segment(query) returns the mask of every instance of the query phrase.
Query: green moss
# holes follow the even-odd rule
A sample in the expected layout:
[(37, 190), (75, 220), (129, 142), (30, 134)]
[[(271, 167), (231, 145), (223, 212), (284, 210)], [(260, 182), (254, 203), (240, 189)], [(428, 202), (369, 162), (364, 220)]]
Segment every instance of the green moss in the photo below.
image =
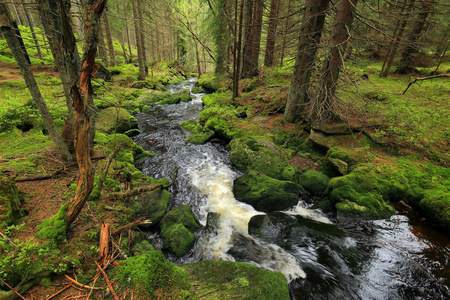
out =
[(219, 90), (219, 81), (217, 77), (213, 74), (202, 74), (197, 80), (195, 84), (196, 86), (204, 88), (203, 89), (203, 90), (209, 93), (213, 93)]
[(230, 154), (231, 159), (238, 169), (245, 173), (250, 170), (254, 170), (273, 178), (279, 179), (283, 179), (283, 171), (289, 165), (288, 154), (286, 150), (276, 145), (272, 142), (262, 139), (254, 139), (249, 137), (247, 138), (237, 138), (232, 140), (230, 144), (231, 149)]
[(236, 199), (249, 204), (259, 211), (268, 212), (279, 210), (284, 210), (297, 204), (299, 199), (299, 195), (304, 192), (301, 186), (291, 182), (274, 179), (254, 171), (250, 171), (249, 173), (236, 179), (233, 185), (233, 192)]
[(38, 227), (41, 230), (35, 235), (42, 239), (47, 239), (55, 241), (57, 244), (61, 243), (65, 241), (66, 232), (67, 228), (67, 219), (66, 214), (69, 204), (62, 205), (58, 212), (54, 216), (49, 219), (43, 221)]
[(194, 263), (182, 265), (180, 266), (189, 272), (189, 276), (192, 283), (196, 288), (196, 292), (195, 296), (201, 299), (241, 299), (252, 300), (256, 299), (263, 300), (271, 300), (275, 299), (279, 300), (286, 299), (290, 299), (287, 281), (281, 273), (265, 270), (253, 265), (241, 262), (219, 261), (208, 261), (207, 260)]
[(180, 298), (185, 299), (191, 297), (192, 289), (188, 279), (188, 273), (183, 269), (167, 261), (164, 256), (160, 251), (148, 251), (142, 255), (129, 258), (124, 261), (124, 265), (117, 268), (112, 277), (118, 280), (120, 288), (124, 290), (132, 289), (136, 299), (169, 299)]
[(135, 211), (137, 215), (141, 215), (148, 216), (145, 218), (151, 222), (147, 227), (158, 226), (167, 209), (170, 201), (171, 195), (167, 190), (157, 189), (157, 190), (141, 194), (141, 195), (134, 197), (130, 207)]
[(179, 125), (188, 131), (192, 133), (193, 134), (186, 139), (186, 140), (194, 144), (203, 144), (209, 140), (214, 136), (214, 131), (210, 130), (203, 130), (203, 127), (199, 124), (197, 120), (188, 120), (190, 121), (185, 121)]
[(292, 181), (294, 182), (297, 180), (296, 175), (298, 173), (298, 169), (294, 166), (287, 166), (287, 167), (283, 169), (282, 176), (283, 179), (288, 181)]
[(23, 197), (17, 187), (14, 181), (0, 173), (0, 227), (8, 226), (13, 224), (19, 219), (27, 214), (26, 210), (22, 208)]
[(226, 93), (212, 93), (214, 94), (209, 94), (202, 97), (202, 100), (205, 106), (216, 106), (227, 105), (231, 104), (231, 102), (232, 98), (230, 94)]
[(309, 170), (299, 175), (298, 181), (306, 190), (315, 194), (320, 194), (325, 192), (328, 186), (328, 184), (330, 180), (326, 175), (320, 172), (313, 170)]
[(123, 133), (129, 130), (137, 127), (137, 120), (132, 116), (124, 109), (116, 107), (110, 107), (100, 111), (97, 117), (96, 122), (96, 129), (103, 132), (108, 133), (112, 133), (116, 132), (119, 133)]

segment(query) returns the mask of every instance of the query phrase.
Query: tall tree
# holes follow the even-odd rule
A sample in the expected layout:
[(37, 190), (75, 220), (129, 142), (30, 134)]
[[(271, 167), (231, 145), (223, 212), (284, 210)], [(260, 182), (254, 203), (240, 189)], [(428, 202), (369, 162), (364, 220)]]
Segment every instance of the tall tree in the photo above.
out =
[(411, 72), (414, 70), (414, 66), (412, 58), (419, 50), (418, 42), (425, 27), (427, 19), (435, 3), (435, 0), (421, 0), (421, 9), (413, 28), (406, 43), (406, 45), (403, 51), (399, 65), (396, 71), (396, 73), (406, 74)]
[(144, 53), (143, 44), (139, 19), (141, 16), (139, 11), (138, 10), (138, 5), (137, 0), (132, 0), (133, 9), (134, 23), (135, 32), (136, 40), (138, 55), (138, 61), (139, 71), (138, 80), (144, 80), (146, 75), (145, 64), (145, 57)]
[(101, 21), (98, 25), (98, 34), (97, 32), (98, 38), (98, 51), (99, 57), (104, 65), (106, 66), (104, 67), (109, 67), (109, 65), (107, 51), (105, 44), (105, 39), (104, 30), (102, 22)]
[(272, 0), (270, 8), (268, 28), (267, 33), (267, 37), (265, 53), (264, 64), (266, 66), (273, 66), (274, 60), (274, 54), (276, 38), (277, 36), (278, 16), (279, 0)]
[(60, 154), (62, 159), (65, 161), (71, 161), (72, 157), (64, 141), (58, 131), (54, 123), (50, 113), (36, 82), (31, 70), (30, 66), (27, 61), (17, 37), (15, 34), (10, 15), (5, 2), (2, 0), (0, 2), (0, 22), (1, 30), (14, 57), (21, 71), (27, 86), (38, 109), (46, 127)]
[(263, 0), (246, 0), (245, 17), (245, 26), (244, 40), (243, 59), (242, 78), (246, 78), (256, 76), (258, 72), (258, 65), (260, 46), (262, 28), (263, 8)]
[(31, 32), (33, 39), (39, 58), (43, 59), (42, 51), (34, 29), (34, 22), (26, 6), (27, 2), (28, 1), (24, 0), (24, 3), (22, 3), (24, 14)]
[(335, 94), (340, 71), (342, 65), (345, 49), (348, 41), (350, 29), (354, 18), (354, 13), (356, 9), (357, 0), (342, 0), (339, 4), (334, 26), (332, 40), (326, 57), (324, 61), (319, 84), (317, 88), (315, 97), (311, 103), (309, 110), (309, 119), (313, 121), (325, 121), (335, 116)]
[(107, 13), (104, 13), (103, 17), (104, 19), (104, 24), (106, 37), (108, 46), (109, 58), (109, 65), (112, 67), (114, 67), (116, 63), (115, 60), (115, 56), (113, 43), (110, 26)]
[(316, 56), (324, 26), (326, 14), (326, 10), (329, 4), (329, 0), (307, 0), (305, 4), (305, 10), (302, 22), (302, 28), (298, 46), (297, 55), (288, 95), (286, 107), (284, 114), (284, 118), (289, 122), (295, 122), (304, 117), (304, 113), (310, 100), (308, 92), (310, 79), (314, 65), (316, 61)]

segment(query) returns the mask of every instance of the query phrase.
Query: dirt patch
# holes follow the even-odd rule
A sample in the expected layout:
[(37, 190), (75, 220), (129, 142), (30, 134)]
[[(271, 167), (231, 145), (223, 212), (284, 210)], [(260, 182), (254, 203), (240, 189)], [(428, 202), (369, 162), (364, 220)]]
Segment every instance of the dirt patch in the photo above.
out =
[[(0, 81), (2, 81), (14, 79), (23, 79), (21, 72), (20, 74), (20, 69), (17, 64), (4, 62), (0, 62)], [(59, 77), (59, 74), (53, 66), (41, 65), (34, 65), (36, 66), (31, 66), (31, 67), (33, 74), (37, 74), (45, 72), (50, 74), (51, 76), (55, 77)]]

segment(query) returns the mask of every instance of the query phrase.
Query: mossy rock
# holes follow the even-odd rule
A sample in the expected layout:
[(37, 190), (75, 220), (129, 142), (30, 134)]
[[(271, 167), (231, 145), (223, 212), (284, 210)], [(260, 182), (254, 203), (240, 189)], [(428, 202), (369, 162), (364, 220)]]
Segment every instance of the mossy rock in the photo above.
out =
[(194, 144), (203, 144), (209, 140), (215, 135), (214, 131), (205, 129), (199, 124), (197, 120), (191, 120), (187, 121), (182, 122), (180, 126), (191, 133), (193, 134), (186, 139), (186, 140)]
[(22, 195), (18, 189), (16, 184), (13, 180), (6, 176), (0, 173), (0, 227), (8, 226), (13, 224), (19, 219), (23, 217), (27, 214), (27, 211), (22, 207), (22, 203), (24, 200)]
[(288, 152), (270, 141), (262, 139), (256, 139), (249, 137), (233, 139), (230, 144), (231, 149), (230, 154), (231, 159), (234, 164), (240, 171), (245, 172), (253, 170), (273, 178), (279, 179), (283, 179), (283, 172), (289, 165)]
[(96, 130), (107, 133), (124, 133), (129, 130), (134, 129), (138, 127), (138, 123), (136, 119), (128, 113), (125, 109), (121, 108), (114, 107), (110, 107), (100, 111), (97, 117), (96, 122)]
[(157, 103), (162, 104), (176, 104), (182, 102), (187, 102), (191, 100), (190, 90), (182, 89), (174, 93), (169, 92)]
[(226, 93), (212, 93), (214, 94), (209, 94), (202, 97), (202, 100), (205, 106), (212, 106), (216, 105), (218, 106), (223, 105), (227, 105), (231, 104), (232, 100), (232, 98), (230, 94)]
[(330, 180), (326, 175), (318, 171), (313, 170), (309, 170), (299, 175), (298, 180), (298, 181), (302, 187), (306, 189), (308, 191), (314, 194), (321, 194), (325, 192), (328, 186), (328, 184)]
[(271, 212), (281, 210), (285, 210), (297, 204), (299, 199), (299, 195), (305, 193), (301, 186), (292, 182), (274, 179), (254, 171), (250, 171), (249, 173), (238, 178), (234, 182), (233, 191), (235, 198), (239, 201), (247, 203), (251, 205), (257, 210), (265, 212)]
[(148, 216), (145, 218), (152, 223), (148, 224), (141, 225), (141, 227), (146, 228), (150, 228), (158, 225), (160, 221), (166, 212), (170, 201), (171, 195), (167, 190), (158, 189), (153, 191), (147, 192), (134, 197), (131, 205), (130, 206), (135, 212), (136, 215), (141, 216)]
[(177, 256), (180, 257), (184, 256), (193, 246), (195, 241), (195, 237), (193, 233), (201, 227), (200, 223), (197, 218), (188, 205), (182, 205), (172, 210), (165, 216), (161, 222), (161, 237), (163, 241), (164, 248), (166, 248)]
[(105, 145), (110, 149), (111, 153), (117, 146), (120, 146), (120, 151), (116, 154), (115, 158), (117, 161), (129, 163), (133, 164), (143, 160), (149, 157), (155, 156), (155, 153), (145, 151), (142, 147), (137, 145), (131, 138), (123, 134), (117, 134), (109, 136), (100, 132), (96, 134), (95, 142)]
[(397, 186), (393, 185), (390, 179), (382, 173), (378, 172), (376, 166), (369, 164), (359, 165), (352, 173), (345, 176), (334, 178), (329, 182), (330, 192), (330, 199), (335, 203), (338, 214), (345, 215), (357, 215), (363, 217), (372, 219), (383, 218), (389, 218), (396, 210), (388, 203), (390, 199), (394, 199), (398, 193)]
[(285, 214), (281, 212), (275, 212), (269, 214), (252, 216), (248, 224), (248, 232), (252, 235), (260, 238), (266, 241), (272, 241), (278, 239), (283, 239), (289, 236), (290, 232), (290, 228), (298, 221), (293, 217), (289, 215)]
[(148, 105), (153, 103), (157, 103), (167, 97), (170, 97), (171, 93), (167, 91), (151, 90), (150, 90), (145, 93), (139, 96), (136, 100), (138, 102), (142, 105)]
[(212, 93), (216, 92), (219, 88), (218, 79), (213, 75), (208, 74), (204, 74), (200, 76), (195, 83), (195, 86), (203, 88), (202, 89), (202, 90), (208, 93)]
[(118, 289), (120, 292), (132, 290), (136, 299), (192, 299), (192, 287), (189, 281), (189, 275), (187, 271), (167, 261), (161, 251), (152, 251), (150, 250), (141, 255), (129, 258), (123, 261), (120, 266), (116, 268), (110, 277), (118, 281)]
[(276, 300), (290, 299), (287, 280), (281, 273), (272, 271), (265, 270), (254, 265), (242, 262), (220, 261), (210, 261), (207, 260), (194, 263), (179, 265), (189, 273), (190, 282), (195, 286), (195, 295), (200, 299), (241, 299), (252, 300), (256, 299), (261, 300), (265, 299), (269, 300), (278, 299)]
[(204, 127), (203, 131), (209, 130), (213, 131), (217, 138), (227, 141), (247, 135), (247, 131), (242, 130), (238, 125), (238, 119), (236, 113), (236, 111), (229, 107), (214, 106), (210, 106), (205, 108), (201, 113), (199, 117), (199, 123)]

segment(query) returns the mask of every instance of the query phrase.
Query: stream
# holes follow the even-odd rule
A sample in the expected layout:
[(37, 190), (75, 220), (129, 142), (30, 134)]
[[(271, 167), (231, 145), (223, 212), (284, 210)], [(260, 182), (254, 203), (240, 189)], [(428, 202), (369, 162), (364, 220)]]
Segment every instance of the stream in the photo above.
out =
[[(219, 143), (207, 143), (203, 145), (195, 145), (184, 141), (190, 134), (179, 126), (183, 121), (197, 119), (202, 109), (201, 94), (192, 94), (194, 100), (173, 105), (155, 105), (150, 112), (137, 114), (141, 134), (134, 138), (136, 142), (147, 150), (155, 152), (156, 156), (136, 165), (144, 174), (156, 178), (171, 178), (176, 163), (178, 167), (178, 174), (175, 184), (168, 190), (172, 193), (171, 208), (185, 203), (192, 208), (203, 225), (209, 224), (196, 234), (197, 241), (193, 249), (182, 259), (171, 255), (167, 258), (174, 263), (185, 263), (208, 259), (239, 261), (251, 263), (266, 269), (282, 272), (288, 280), (292, 299), (450, 299), (450, 239), (418, 222), (409, 220), (407, 216), (397, 214), (386, 220), (351, 222), (338, 224), (317, 210), (310, 210), (300, 198), (298, 205), (282, 214), (288, 226), (283, 228), (275, 226), (258, 239), (248, 234), (248, 222), (252, 216), (263, 214), (252, 207), (236, 200), (232, 192), (233, 180), (242, 175), (231, 163), (227, 149)], [(192, 89), (196, 78), (191, 78), (184, 82), (171, 85), (167, 88), (173, 93), (181, 89)]]

